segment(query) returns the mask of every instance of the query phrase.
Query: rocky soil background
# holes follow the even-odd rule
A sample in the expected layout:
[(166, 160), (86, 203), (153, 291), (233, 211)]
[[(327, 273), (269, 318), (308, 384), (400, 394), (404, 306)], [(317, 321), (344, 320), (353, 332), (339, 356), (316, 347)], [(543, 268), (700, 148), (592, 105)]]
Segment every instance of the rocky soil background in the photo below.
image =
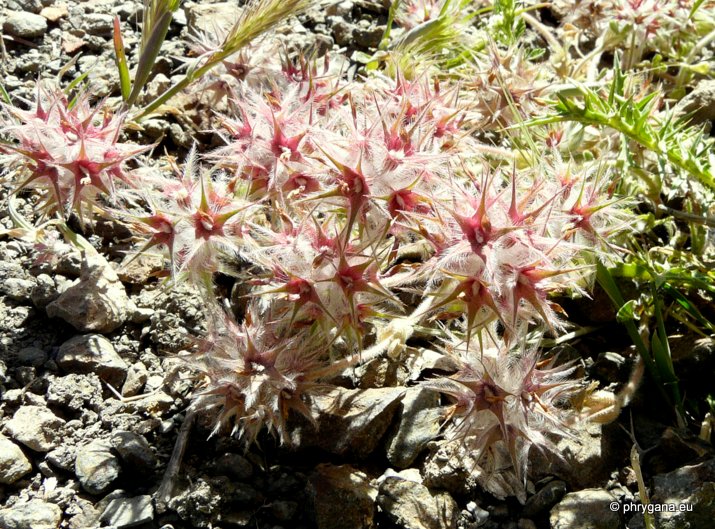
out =
[[(237, 441), (219, 435), (209, 439), (209, 423), (198, 417), (168, 506), (156, 494), (181, 428), (193, 385), (179, 355), (204, 328), (202, 303), (188, 288), (160, 289), (156, 274), (162, 263), (142, 256), (129, 269), (116, 273), (129, 235), (110, 222), (99, 222), (89, 240), (106, 258), (69, 251), (53, 260), (40, 262), (30, 243), (0, 237), (0, 529), (92, 528), (318, 528), (495, 529), (644, 527), (642, 515), (611, 511), (609, 503), (630, 504), (638, 497), (638, 482), (629, 455), (635, 438), (642, 450), (642, 467), (653, 500), (693, 504), (693, 511), (659, 516), (659, 528), (706, 528), (715, 520), (715, 461), (712, 446), (672, 427), (667, 411), (654, 408), (651, 388), (645, 385), (616, 423), (593, 426), (558, 444), (565, 462), (555, 462), (534, 454), (527, 501), (491, 497), (469, 480), (458, 459), (433, 457), (441, 420), (438, 396), (418, 387), (358, 390), (354, 383), (362, 377), (385, 376), (383, 364), (369, 364), (315, 406), (321, 410), (319, 434), (306, 423), (293, 425), (293, 448), (280, 447), (268, 436), (245, 454)], [(131, 22), (141, 15), (141, 2), (114, 0), (0, 0), (2, 35), (1, 81), (13, 98), (29, 98), (39, 77), (73, 78), (88, 71), (97, 97), (116, 95), (118, 81), (111, 48), (112, 16)], [(316, 7), (278, 29), (288, 46), (301, 49), (343, 49), (349, 59), (356, 50), (370, 51), (379, 43), (388, 12), (383, 4), (367, 0), (345, 1)], [(583, 311), (583, 319), (604, 325), (603, 332), (576, 345), (588, 377), (614, 389), (626, 383), (635, 356), (604, 299), (602, 314)], [(186, 55), (184, 36), (194, 27), (210, 27), (215, 19), (236, 13), (234, 3), (186, 2), (175, 15), (149, 92), (163, 89)], [(711, 385), (715, 367), (715, 342), (672, 337), (676, 370), (686, 387), (698, 392)], [(148, 123), (144, 134), (175, 152), (186, 150), (197, 132), (174, 115)], [(412, 380), (440, 366), (444, 359), (436, 355), (399, 376)], [(9, 228), (7, 187), (0, 189), (0, 223)], [(19, 200), (23, 214), (32, 217), (32, 196)], [(138, 43), (139, 32), (124, 37), (130, 48)]]

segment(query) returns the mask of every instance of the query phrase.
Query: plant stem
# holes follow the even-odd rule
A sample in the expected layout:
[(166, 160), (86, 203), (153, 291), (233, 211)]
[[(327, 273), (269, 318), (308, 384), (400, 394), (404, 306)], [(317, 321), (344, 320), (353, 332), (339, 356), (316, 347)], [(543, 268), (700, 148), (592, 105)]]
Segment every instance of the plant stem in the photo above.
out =
[(192, 426), (195, 421), (196, 412), (193, 406), (187, 412), (179, 432), (170, 460), (159, 488), (156, 494), (156, 508), (159, 513), (165, 512), (169, 505), (175, 482), (179, 472)]

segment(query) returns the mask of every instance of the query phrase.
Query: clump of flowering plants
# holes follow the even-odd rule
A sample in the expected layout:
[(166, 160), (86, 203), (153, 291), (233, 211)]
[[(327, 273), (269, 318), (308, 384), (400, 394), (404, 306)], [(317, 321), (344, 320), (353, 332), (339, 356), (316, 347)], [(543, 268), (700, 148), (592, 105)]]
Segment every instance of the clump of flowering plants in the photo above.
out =
[[(321, 64), (304, 59), (252, 67), (245, 76), (229, 57), (251, 40), (233, 28), (220, 41), (197, 37), (204, 49), (181, 81), (159, 100), (149, 103), (135, 118), (159, 110), (164, 101), (202, 71), (208, 82), (225, 83), (226, 111), (216, 117), (223, 145), (210, 151), (197, 144), (182, 163), (156, 164), (140, 178), (125, 165), (144, 148), (119, 142), (124, 114), (104, 115), (83, 94), (72, 104), (59, 92), (41, 92), (33, 112), (7, 107), (2, 132), (16, 142), (3, 148), (29, 185), (40, 188), (47, 212), (64, 216), (71, 210), (88, 219), (104, 195), (111, 200), (111, 215), (126, 222), (135, 236), (136, 254), (162, 249), (174, 281), (189, 281), (206, 300), (208, 331), (190, 360), (200, 380), (190, 412), (210, 411), (215, 419), (213, 433), (224, 429), (239, 436), (248, 448), (264, 430), (287, 442), (292, 412), (315, 420), (308, 398), (346, 369), (379, 358), (396, 364), (415, 354), (415, 339), (429, 340), (458, 366), (454, 373), (420, 382), (443, 396), (449, 414), (442, 430), (447, 444), (460, 443), (483, 470), (507, 463), (510, 480), (524, 487), (530, 450), (554, 450), (552, 435), (565, 437), (576, 416), (568, 412), (569, 401), (582, 386), (571, 366), (559, 366), (554, 358), (542, 361), (538, 347), (524, 338), (536, 330), (556, 336), (570, 325), (554, 294), (587, 292), (595, 255), (611, 253), (631, 214), (613, 194), (617, 167), (571, 156), (562, 143), (564, 129), (552, 128), (544, 138), (517, 130), (521, 120), (540, 113), (546, 83), (526, 52), (515, 46), (505, 51), (496, 48), (452, 78), (415, 67), (406, 72), (393, 64), (393, 78), (374, 71), (368, 78), (348, 81), (329, 56)], [(218, 274), (240, 286), (247, 309), (231, 312), (214, 282)], [(133, 88), (124, 86), (125, 105), (137, 102), (154, 56), (148, 38), (140, 51), (144, 71)], [(425, 29), (449, 2), (412, 2), (422, 6), (414, 24)], [(255, 9), (240, 19), (237, 28), (258, 17), (269, 28), (279, 20)], [(162, 40), (173, 4), (155, 21), (157, 39)], [(206, 72), (223, 68), (230, 74), (216, 79)]]
[[(208, 348), (203, 367), (206, 379), (205, 396), (195, 405), (219, 408), (219, 424), (234, 418), (246, 441), (254, 440), (263, 416), (265, 425), (285, 440), (283, 392), (297, 380), (325, 383), (341, 369), (386, 354), (398, 362), (416, 330), (428, 326), (440, 333), (462, 332), (465, 345), (454, 345), (463, 368), (453, 378), (427, 382), (427, 386), (459, 401), (445, 435), (467, 439), (477, 455), (503, 451), (510, 457), (517, 479), (523, 481), (530, 446), (549, 450), (548, 431), (566, 432), (560, 407), (580, 384), (567, 380), (569, 369), (545, 369), (535, 348), (514, 350), (528, 328), (543, 327), (557, 333), (567, 325), (562, 310), (550, 297), (553, 292), (586, 290), (589, 258), (594, 248), (610, 250), (605, 240), (622, 228), (623, 204), (611, 199), (606, 170), (597, 171), (582, 163), (562, 161), (553, 137), (544, 146), (545, 160), (530, 167), (517, 167), (517, 160), (502, 149), (478, 143), (468, 132), (479, 121), (488, 129), (492, 124), (458, 88), (446, 88), (424, 76), (417, 79), (374, 77), (369, 84), (350, 84), (318, 70), (286, 64), (273, 72), (268, 92), (238, 83), (234, 114), (222, 117), (225, 145), (202, 158), (219, 166), (212, 185), (222, 182), (221, 193), (246, 207), (227, 206), (240, 226), (225, 235), (231, 245), (222, 247), (224, 263), (239, 255), (253, 266), (250, 278), (240, 270), (232, 271), (252, 285), (250, 324), (281, 328), (280, 341), (270, 343), (303, 367), (293, 379), (275, 366), (261, 370), (212, 366)], [(506, 332), (484, 352), (476, 346), (496, 321)], [(252, 333), (223, 319), (211, 335)], [(470, 408), (461, 397), (481, 384), (485, 388)], [(315, 356), (297, 343), (320, 343), (325, 354)], [(468, 424), (493, 423), (488, 435), (477, 435)], [(407, 304), (399, 294), (420, 288), (417, 302)], [(417, 245), (423, 253), (406, 261), (401, 258)], [(306, 392), (290, 389), (292, 407)], [(185, 269), (205, 268), (187, 259)], [(251, 407), (261, 400), (261, 412)]]

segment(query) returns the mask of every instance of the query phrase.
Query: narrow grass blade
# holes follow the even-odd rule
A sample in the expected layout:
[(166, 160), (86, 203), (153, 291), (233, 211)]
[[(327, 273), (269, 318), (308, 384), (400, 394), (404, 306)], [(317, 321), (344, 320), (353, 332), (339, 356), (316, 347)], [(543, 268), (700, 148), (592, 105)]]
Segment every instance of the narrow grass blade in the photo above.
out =
[(308, 0), (255, 0), (244, 7), (242, 14), (230, 30), (222, 43), (200, 66), (190, 70), (183, 78), (160, 96), (140, 110), (133, 118), (138, 121), (148, 114), (152, 112), (204, 75), (227, 58), (239, 51), (254, 40), (267, 32), (289, 16), (299, 14), (311, 4)]
[(159, 53), (161, 46), (165, 39), (172, 17), (172, 12), (164, 12), (154, 23), (152, 28), (147, 28), (150, 32), (145, 46), (142, 47), (134, 83), (132, 90), (127, 100), (129, 107), (135, 103), (144, 86), (148, 80)]
[(657, 367), (662, 384), (667, 387), (670, 392), (673, 403), (675, 407), (679, 427), (685, 427), (685, 414), (679, 384), (679, 380), (676, 375), (673, 365), (669, 342), (664, 322), (663, 313), (663, 305), (656, 287), (652, 285), (652, 293), (654, 301), (654, 311), (656, 319), (656, 331), (653, 335), (652, 340), (652, 351), (655, 363)]
[(124, 50), (124, 42), (121, 32), (119, 16), (115, 16), (114, 23), (114, 27), (113, 42), (115, 54), (115, 61), (117, 65), (119, 75), (121, 92), (123, 100), (127, 103), (131, 89), (131, 85), (129, 71), (125, 53)]
[(0, 97), (2, 101), (9, 105), (11, 102), (10, 96), (2, 84), (1, 82), (0, 84)]
[(674, 405), (668, 393), (664, 387), (664, 382), (661, 377), (659, 367), (654, 360), (650, 350), (641, 336), (633, 319), (625, 319), (629, 309), (620, 310), (627, 305), (624, 299), (608, 268), (601, 262), (597, 260), (597, 281), (607, 294), (618, 311), (621, 318), (621, 322), (625, 327), (627, 332), (640, 356), (642, 357), (646, 367), (653, 378), (663, 397), (666, 401)]

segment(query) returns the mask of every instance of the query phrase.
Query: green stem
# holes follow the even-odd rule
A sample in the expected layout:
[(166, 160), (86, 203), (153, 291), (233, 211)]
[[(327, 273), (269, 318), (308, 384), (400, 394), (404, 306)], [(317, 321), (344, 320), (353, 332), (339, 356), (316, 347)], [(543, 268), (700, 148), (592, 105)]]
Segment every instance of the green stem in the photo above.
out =
[[(624, 122), (616, 115), (599, 114), (588, 109), (575, 108), (570, 104), (567, 112), (563, 112), (559, 115), (535, 120), (529, 124), (544, 125), (554, 123), (573, 121), (588, 125), (596, 125), (607, 126), (624, 135), (630, 140), (634, 141), (649, 150), (665, 158), (675, 167), (695, 177), (703, 184), (711, 189), (715, 189), (715, 177), (710, 170), (702, 170), (693, 166), (692, 160), (683, 157), (677, 149), (666, 144), (664, 149), (660, 147), (665, 143), (659, 140), (656, 134), (648, 134), (652, 138), (647, 138), (637, 133), (634, 127)], [(676, 144), (677, 148), (681, 148), (682, 142), (678, 141)]]
[[(633, 320), (627, 320), (622, 322), (625, 327), (627, 332), (649, 372), (665, 401), (675, 406), (679, 412), (680, 401), (672, 402), (670, 396), (663, 386), (666, 382), (661, 376), (659, 368), (648, 346), (647, 346), (636, 325)], [(603, 263), (597, 260), (597, 281), (611, 300), (614, 306), (617, 310), (623, 307), (626, 303), (610, 272)]]
[(221, 53), (219, 59), (207, 61), (202, 67), (188, 74), (149, 104), (141, 109), (137, 114), (132, 117), (132, 120), (139, 121), (147, 115), (155, 110), (167, 101), (189, 86), (191, 83), (200, 78), (214, 67), (229, 54)]

